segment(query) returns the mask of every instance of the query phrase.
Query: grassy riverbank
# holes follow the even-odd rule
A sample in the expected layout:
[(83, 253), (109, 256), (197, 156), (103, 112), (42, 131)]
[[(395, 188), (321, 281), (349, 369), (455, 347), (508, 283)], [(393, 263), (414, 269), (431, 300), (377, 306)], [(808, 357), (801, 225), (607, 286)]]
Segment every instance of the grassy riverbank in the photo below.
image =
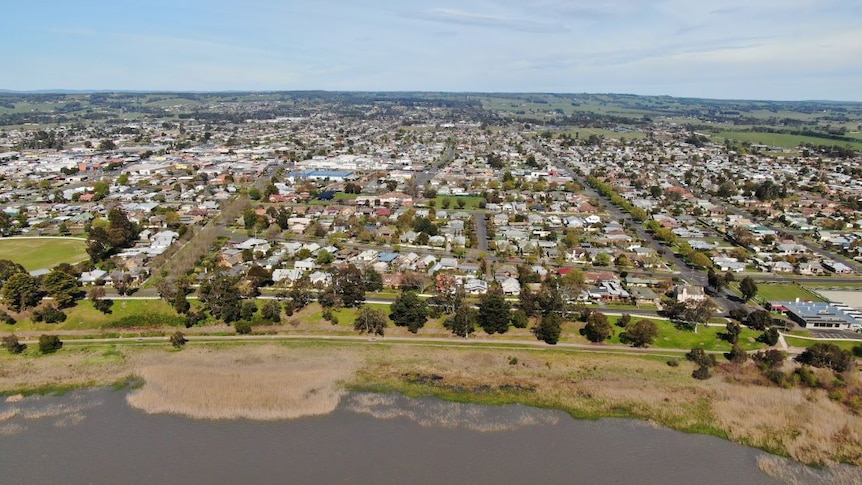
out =
[(130, 394), (129, 403), (145, 411), (180, 414), (200, 418), (224, 418), (277, 419), (323, 413), (333, 410), (343, 389), (395, 392), (486, 404), (518, 403), (565, 410), (578, 418), (627, 417), (648, 420), (675, 429), (719, 436), (808, 463), (824, 464), (842, 462), (862, 466), (862, 419), (832, 400), (821, 390), (771, 387), (722, 373), (705, 382), (691, 379), (692, 364), (682, 361), (675, 367), (667, 365), (667, 356), (617, 354), (546, 348), (490, 348), (450, 346), (444, 343), (330, 342), (315, 340), (299, 342), (259, 343), (191, 343), (182, 351), (169, 350), (167, 344), (127, 346), (103, 345), (69, 346), (56, 354), (43, 357), (0, 355), (0, 392), (8, 393), (57, 387), (107, 385), (133, 377), (144, 378), (144, 385)]

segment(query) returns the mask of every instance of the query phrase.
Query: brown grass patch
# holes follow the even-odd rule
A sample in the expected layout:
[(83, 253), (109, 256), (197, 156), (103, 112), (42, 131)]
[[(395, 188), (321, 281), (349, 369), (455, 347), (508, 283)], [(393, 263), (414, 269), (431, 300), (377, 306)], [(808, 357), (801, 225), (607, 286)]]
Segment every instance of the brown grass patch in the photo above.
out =
[(21, 391), (57, 387), (69, 388), (99, 385), (109, 385), (131, 375), (133, 369), (125, 362), (116, 358), (109, 360), (103, 358), (104, 348), (92, 348), (86, 349), (69, 346), (54, 354), (39, 357), (23, 356), (14, 356), (4, 352), (0, 353), (0, 392)]
[(790, 485), (857, 485), (862, 483), (862, 469), (846, 465), (840, 465), (822, 469), (814, 469), (780, 457), (764, 455), (757, 458), (758, 468), (771, 477), (778, 479)]
[(338, 404), (343, 393), (340, 383), (352, 375), (359, 363), (354, 353), (343, 349), (320, 350), (312, 352), (275, 346), (245, 346), (212, 352), (208, 349), (190, 349), (154, 359), (144, 355), (136, 365), (136, 372), (145, 382), (143, 387), (128, 395), (127, 400), (130, 405), (149, 413), (163, 413), (178, 414), (200, 419), (235, 419), (276, 420), (331, 413)]
[(862, 465), (862, 417), (848, 413), (844, 406), (829, 399), (825, 391), (798, 388), (784, 389), (773, 387), (749, 386), (744, 387), (717, 382), (712, 389), (712, 404), (719, 427), (726, 430), (732, 440), (778, 452), (785, 452), (794, 459), (805, 463), (832, 464), (838, 461)]

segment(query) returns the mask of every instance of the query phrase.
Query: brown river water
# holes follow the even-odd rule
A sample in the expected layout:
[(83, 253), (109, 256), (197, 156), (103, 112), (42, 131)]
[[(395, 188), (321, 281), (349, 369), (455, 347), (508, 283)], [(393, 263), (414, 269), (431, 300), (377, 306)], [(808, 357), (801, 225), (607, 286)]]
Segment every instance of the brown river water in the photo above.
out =
[(19, 402), (0, 402), (0, 484), (342, 484), (648, 484), (749, 485), (786, 483), (769, 477), (758, 469), (757, 459), (765, 453), (712, 437), (682, 433), (631, 420), (609, 419), (594, 421), (576, 420), (561, 412), (512, 405), (493, 407), (375, 394), (346, 394), (337, 409), (328, 415), (279, 421), (219, 420), (196, 420), (172, 415), (148, 414), (126, 405), (126, 391), (101, 389), (73, 392), (61, 397), (31, 397)]

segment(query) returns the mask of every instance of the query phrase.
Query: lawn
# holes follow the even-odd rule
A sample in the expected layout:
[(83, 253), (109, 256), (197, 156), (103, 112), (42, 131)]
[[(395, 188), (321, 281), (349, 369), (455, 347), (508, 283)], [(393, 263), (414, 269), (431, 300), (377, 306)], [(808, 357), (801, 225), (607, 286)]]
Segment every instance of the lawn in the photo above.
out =
[(796, 347), (807, 348), (818, 343), (826, 343), (833, 344), (844, 350), (852, 351), (853, 347), (862, 345), (862, 340), (821, 340), (797, 338), (789, 336), (785, 336), (785, 339), (788, 345), (792, 347)]
[(849, 145), (856, 149), (862, 149), (862, 142), (850, 142), (825, 138), (776, 133), (745, 132), (729, 131), (724, 131), (710, 137), (713, 141), (720, 142), (726, 139), (730, 139), (757, 144), (761, 144), (786, 148), (795, 148), (801, 143), (809, 143), (815, 145), (825, 145), (829, 146), (836, 145), (840, 146)]
[(29, 271), (40, 269), (49, 269), (61, 263), (76, 263), (87, 259), (86, 248), (86, 240), (77, 238), (4, 238), (0, 240), (0, 259), (7, 259), (19, 263)]
[[(719, 338), (719, 334), (725, 331), (724, 326), (699, 326), (696, 333), (692, 331), (678, 330), (671, 322), (664, 320), (652, 320), (659, 327), (659, 335), (655, 341), (650, 347), (656, 348), (683, 349), (702, 348), (708, 351), (729, 351), (731, 347), (729, 343)], [(739, 339), (740, 345), (746, 350), (754, 350), (763, 348), (763, 344), (754, 341), (760, 333), (743, 327)], [(628, 345), (621, 342), (619, 335), (624, 330), (614, 324), (620, 317), (610, 316), (608, 318), (613, 327), (614, 335), (606, 343), (614, 345)], [(578, 336), (577, 338), (568, 340), (573, 342), (582, 339), (587, 342), (584, 337)], [(639, 316), (633, 316), (632, 322), (640, 320)], [(579, 323), (578, 328), (584, 325)]]
[[(435, 202), (435, 207), (439, 210), (443, 208), (443, 200), (449, 200), (449, 205), (447, 211), (470, 210), (474, 210), (479, 208), (479, 203), (485, 200), (484, 198), (479, 196), (438, 196), (433, 199)], [(458, 205), (458, 200), (462, 200), (465, 204), (463, 209), (460, 209)]]
[(86, 330), (104, 328), (118, 328), (138, 326), (177, 325), (181, 320), (169, 305), (162, 300), (115, 300), (111, 309), (112, 313), (106, 315), (96, 310), (90, 301), (85, 299), (78, 302), (74, 307), (62, 310), (68, 316), (64, 322), (55, 324), (34, 323), (27, 319), (22, 319), (13, 326), (3, 325), (2, 330), (15, 331)]
[(826, 301), (800, 285), (791, 284), (759, 283), (757, 286), (758, 291), (755, 297), (758, 301), (766, 302), (771, 301), (794, 301), (797, 297), (802, 301), (807, 300), (817, 302)]

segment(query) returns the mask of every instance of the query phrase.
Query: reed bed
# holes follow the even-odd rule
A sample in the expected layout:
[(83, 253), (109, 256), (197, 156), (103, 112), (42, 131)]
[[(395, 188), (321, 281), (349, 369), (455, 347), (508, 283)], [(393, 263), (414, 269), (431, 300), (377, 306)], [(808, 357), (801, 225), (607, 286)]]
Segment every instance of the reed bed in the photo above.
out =
[(712, 405), (718, 426), (726, 431), (732, 440), (769, 450), (785, 454), (800, 462), (827, 465), (842, 462), (862, 465), (862, 417), (849, 413), (844, 406), (829, 399), (825, 391), (821, 390), (729, 385), (721, 383), (712, 388)]
[[(177, 352), (164, 348), (120, 347), (121, 359), (98, 359), (104, 348), (70, 348), (53, 355), (35, 358), (0, 356), (0, 392), (19, 392), (27, 389), (111, 384), (136, 375), (144, 384), (128, 395), (129, 404), (146, 412), (178, 414), (203, 419), (285, 419), (331, 412), (340, 403), (344, 389), (397, 392), (412, 396), (435, 396), (462, 403), (497, 404), (518, 403), (564, 410), (576, 417), (595, 418), (607, 416), (632, 417), (680, 430), (718, 435), (807, 463), (829, 465), (840, 462), (862, 467), (862, 418), (821, 390), (780, 388), (768, 385), (754, 373), (739, 372), (732, 378), (721, 374), (705, 382), (691, 379), (692, 364), (685, 362), (670, 368), (663, 358), (635, 355), (612, 355), (554, 350), (456, 348), (433, 345), (390, 345), (385, 342), (368, 345), (311, 342), (286, 344), (198, 344)], [(347, 402), (355, 410), (379, 416), (424, 419), (423, 425), (468, 426), (472, 419), (483, 432), (503, 428), (500, 423), (486, 422), (469, 406), (442, 414), (431, 409), (431, 418), (420, 418), (420, 410), (397, 414), (388, 397), (367, 395)], [(16, 418), (24, 415), (0, 417), (0, 434), (18, 433)], [(58, 427), (75, 421), (80, 411), (70, 408), (64, 413), (54, 412)]]
[(757, 462), (759, 469), (771, 477), (775, 478), (789, 485), (857, 485), (862, 483), (862, 469), (847, 465), (841, 465), (818, 469), (809, 467), (778, 456), (769, 455), (758, 456)]
[(182, 415), (198, 419), (233, 419), (280, 420), (331, 413), (338, 405), (345, 389), (339, 384), (352, 375), (360, 362), (349, 352), (303, 352), (275, 346), (237, 348), (214, 352), (206, 350), (192, 350), (174, 354), (158, 363), (143, 361), (136, 365), (136, 373), (146, 384), (127, 396), (127, 403), (148, 413), (165, 413)]

